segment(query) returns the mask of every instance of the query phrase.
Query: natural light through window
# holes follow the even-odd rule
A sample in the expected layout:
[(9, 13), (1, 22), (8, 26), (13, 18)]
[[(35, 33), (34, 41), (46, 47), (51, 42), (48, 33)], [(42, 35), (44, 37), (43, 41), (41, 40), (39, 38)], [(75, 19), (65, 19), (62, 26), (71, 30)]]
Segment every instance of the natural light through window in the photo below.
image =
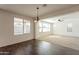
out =
[(26, 20), (19, 18), (14, 17), (14, 35), (20, 35), (26, 33), (30, 33), (30, 21), (28, 20)]
[(24, 20), (24, 33), (30, 33), (30, 21), (26, 20)]
[(14, 18), (14, 34), (17, 35), (15, 34), (19, 35), (17, 34), (23, 34), (23, 20), (19, 18)]
[(46, 22), (39, 22), (39, 32), (50, 32), (50, 23)]

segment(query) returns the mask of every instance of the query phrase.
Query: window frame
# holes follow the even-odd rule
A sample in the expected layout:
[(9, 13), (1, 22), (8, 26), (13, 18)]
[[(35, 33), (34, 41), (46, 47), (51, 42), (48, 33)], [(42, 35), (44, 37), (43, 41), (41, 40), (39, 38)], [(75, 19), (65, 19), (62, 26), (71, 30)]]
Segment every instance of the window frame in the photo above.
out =
[[(38, 32), (42, 33), (40, 32), (50, 32), (50, 27), (51, 24), (47, 22), (44, 21), (40, 21), (39, 23), (39, 25), (41, 22), (42, 26), (40, 28), (40, 25), (39, 26), (39, 30), (41, 29), (43, 30)], [(43, 26), (45, 23), (48, 24), (48, 27)], [(45, 28), (48, 28), (49, 30), (48, 31), (44, 31)]]
[[(31, 32), (31, 28), (30, 27), (31, 27), (31, 23), (30, 20), (27, 20), (23, 18), (18, 17), (14, 17), (14, 35), (18, 35), (29, 34)], [(16, 33), (15, 28), (15, 19), (21, 19), (22, 21), (23, 26), (22, 29), (23, 29), (21, 34)], [(28, 23), (30, 24), (29, 26), (29, 31), (28, 33), (26, 29), (26, 32), (24, 32), (24, 28), (25, 24), (24, 21), (28, 21), (26, 23), (30, 22)]]
[[(24, 19), (23, 23), (23, 27), (24, 27), (23, 30), (24, 35), (25, 34), (32, 32), (31, 31), (31, 24), (30, 20), (28, 20)], [(25, 33), (24, 30), (25, 26), (24, 28), (25, 25), (24, 24), (26, 23), (24, 21), (27, 21), (26, 24), (29, 23), (29, 32), (27, 32)], [(27, 31), (27, 29), (25, 30)]]

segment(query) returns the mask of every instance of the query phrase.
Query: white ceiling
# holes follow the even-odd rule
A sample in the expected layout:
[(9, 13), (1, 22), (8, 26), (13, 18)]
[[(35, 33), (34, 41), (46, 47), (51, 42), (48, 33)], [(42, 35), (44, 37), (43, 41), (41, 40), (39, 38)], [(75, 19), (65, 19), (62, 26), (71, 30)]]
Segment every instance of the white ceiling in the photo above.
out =
[(38, 5), (40, 9), (39, 10), (39, 15), (41, 16), (51, 12), (56, 12), (54, 11), (60, 10), (66, 8), (72, 7), (76, 5), (66, 4), (47, 4), (47, 6), (45, 7), (41, 6), (43, 5), (37, 4), (6, 4), (8, 5), (4, 4), (0, 4), (0, 9), (2, 9), (12, 12), (20, 14), (27, 16), (34, 17), (36, 17), (36, 8)]
[(50, 22), (48, 23), (53, 23), (57, 22), (57, 18), (48, 18), (40, 20), (41, 21)]

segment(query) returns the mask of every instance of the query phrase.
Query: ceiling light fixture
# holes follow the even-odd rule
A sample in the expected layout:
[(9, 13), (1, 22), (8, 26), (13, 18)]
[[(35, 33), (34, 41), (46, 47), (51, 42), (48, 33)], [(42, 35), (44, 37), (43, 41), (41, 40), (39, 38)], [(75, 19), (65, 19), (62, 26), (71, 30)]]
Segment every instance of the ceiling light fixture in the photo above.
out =
[[(39, 15), (39, 7), (36, 7), (37, 14), (36, 18), (34, 22), (38, 22), (40, 20)], [(43, 4), (42, 7), (46, 7), (47, 5), (48, 4)]]
[(39, 20), (39, 16), (38, 12), (39, 14), (38, 10), (39, 12), (39, 7), (35, 8), (37, 9), (37, 14), (36, 18), (34, 22), (38, 22)]

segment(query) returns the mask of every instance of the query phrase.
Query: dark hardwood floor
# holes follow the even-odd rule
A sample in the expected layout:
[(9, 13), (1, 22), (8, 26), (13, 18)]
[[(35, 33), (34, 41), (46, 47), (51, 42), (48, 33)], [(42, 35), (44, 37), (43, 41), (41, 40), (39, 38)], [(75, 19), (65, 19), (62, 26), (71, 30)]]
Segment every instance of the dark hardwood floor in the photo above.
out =
[(0, 54), (3, 55), (78, 55), (79, 53), (79, 51), (69, 48), (61, 46), (56, 44), (52, 44), (48, 42), (37, 40), (30, 40), (25, 42), (12, 45), (0, 48)]

